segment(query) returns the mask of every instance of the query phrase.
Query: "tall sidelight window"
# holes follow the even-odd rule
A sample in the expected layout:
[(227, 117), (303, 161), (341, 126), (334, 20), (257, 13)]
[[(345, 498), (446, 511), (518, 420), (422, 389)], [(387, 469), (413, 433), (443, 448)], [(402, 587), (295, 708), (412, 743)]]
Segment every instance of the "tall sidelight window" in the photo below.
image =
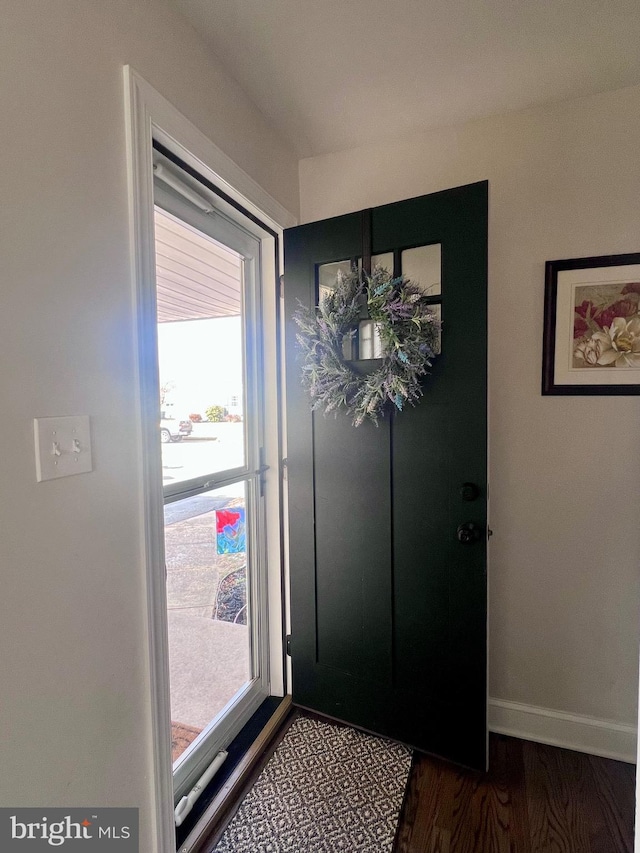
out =
[(164, 520), (173, 760), (176, 798), (180, 797), (237, 732), (269, 693), (263, 464), (263, 375), (261, 305), (261, 227), (202, 188), (173, 162), (156, 152), (154, 177), (160, 436), (165, 507)]

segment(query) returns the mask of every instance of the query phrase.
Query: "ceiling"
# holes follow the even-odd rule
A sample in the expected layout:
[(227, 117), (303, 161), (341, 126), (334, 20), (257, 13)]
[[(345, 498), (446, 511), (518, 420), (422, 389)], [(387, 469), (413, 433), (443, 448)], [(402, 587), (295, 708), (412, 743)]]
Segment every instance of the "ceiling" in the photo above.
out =
[(156, 207), (155, 216), (157, 307), (158, 322), (166, 322), (205, 319), (239, 315), (241, 311), (241, 290), (242, 278), (241, 261), (238, 255), (185, 223)]
[(172, 0), (213, 48), (213, 52), (282, 136), (304, 157), (340, 150), (419, 131), (640, 83), (640, 0)]

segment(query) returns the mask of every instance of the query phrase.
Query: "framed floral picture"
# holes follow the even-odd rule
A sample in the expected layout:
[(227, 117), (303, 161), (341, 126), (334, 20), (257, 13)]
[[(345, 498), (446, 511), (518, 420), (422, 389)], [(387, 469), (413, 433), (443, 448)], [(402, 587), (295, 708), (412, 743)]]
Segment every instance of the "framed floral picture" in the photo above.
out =
[(546, 262), (542, 390), (542, 395), (640, 395), (640, 253), (551, 261)]

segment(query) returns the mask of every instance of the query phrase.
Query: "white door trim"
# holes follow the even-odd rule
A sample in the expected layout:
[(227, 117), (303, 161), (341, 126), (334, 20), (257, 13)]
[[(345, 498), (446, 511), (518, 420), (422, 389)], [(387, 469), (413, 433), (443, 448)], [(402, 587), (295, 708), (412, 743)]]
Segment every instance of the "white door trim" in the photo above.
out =
[[(155, 322), (155, 289), (147, 285), (155, 279), (155, 248), (153, 218), (153, 175), (152, 142), (154, 137), (280, 235), (285, 227), (297, 224), (294, 217), (129, 66), (124, 66), (124, 75), (132, 286), (136, 317), (137, 369), (136, 443), (140, 460), (142, 528), (140, 546), (145, 572), (147, 611), (146, 651), (149, 669), (151, 733), (152, 793), (154, 849), (160, 853), (175, 853), (175, 830), (173, 816), (173, 782), (170, 744), (168, 734), (171, 725), (169, 683), (165, 573), (157, 571), (164, 563), (162, 484), (160, 449), (156, 433), (158, 367), (154, 359), (145, 358), (142, 344), (158, 343)], [(276, 625), (282, 618), (270, 608), (270, 617)], [(273, 605), (278, 611), (279, 601)]]
[(144, 110), (148, 118), (147, 130), (150, 134), (153, 126), (154, 137), (253, 214), (259, 217), (267, 225), (278, 231), (297, 224), (296, 218), (264, 189), (147, 82), (130, 66), (124, 66), (126, 96), (132, 105)]

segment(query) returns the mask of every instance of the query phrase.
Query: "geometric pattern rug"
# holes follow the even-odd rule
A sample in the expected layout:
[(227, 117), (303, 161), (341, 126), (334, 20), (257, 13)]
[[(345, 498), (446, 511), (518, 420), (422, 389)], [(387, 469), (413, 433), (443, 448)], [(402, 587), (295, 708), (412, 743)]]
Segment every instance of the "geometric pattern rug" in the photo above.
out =
[(214, 849), (215, 853), (368, 853), (391, 853), (412, 757), (411, 750), (399, 744), (349, 728), (302, 716), (294, 721)]

